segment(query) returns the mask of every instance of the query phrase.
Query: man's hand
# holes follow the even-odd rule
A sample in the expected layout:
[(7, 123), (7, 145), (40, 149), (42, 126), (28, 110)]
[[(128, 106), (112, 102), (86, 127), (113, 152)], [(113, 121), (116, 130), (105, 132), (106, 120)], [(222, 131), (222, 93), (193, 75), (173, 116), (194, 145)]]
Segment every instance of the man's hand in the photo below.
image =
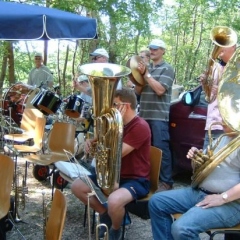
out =
[(212, 195), (207, 195), (202, 201), (196, 204), (197, 207), (207, 208), (219, 206), (223, 205), (225, 202), (222, 197), (221, 194), (210, 194)]

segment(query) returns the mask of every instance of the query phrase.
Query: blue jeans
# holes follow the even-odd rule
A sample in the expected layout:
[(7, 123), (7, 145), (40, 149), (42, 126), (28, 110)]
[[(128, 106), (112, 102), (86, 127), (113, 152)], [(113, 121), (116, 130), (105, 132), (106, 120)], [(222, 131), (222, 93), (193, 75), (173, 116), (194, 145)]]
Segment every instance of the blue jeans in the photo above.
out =
[(173, 184), (172, 173), (172, 157), (170, 149), (170, 142), (169, 127), (169, 123), (164, 121), (154, 120), (146, 120), (150, 126), (152, 137), (151, 141), (151, 145), (160, 148), (162, 151), (162, 159), (159, 179), (163, 182), (167, 183), (167, 184), (171, 185)]
[[(157, 193), (153, 195), (148, 204), (153, 235), (154, 240), (158, 240), (162, 239), (167, 240), (199, 240), (199, 234), (206, 231), (211, 228), (230, 227), (237, 225), (240, 221), (240, 202), (235, 201), (227, 203), (221, 206), (204, 209), (200, 207), (194, 206), (203, 199), (207, 194), (197, 189), (186, 187), (188, 188), (176, 189)], [(171, 215), (175, 213), (185, 213), (180, 218), (173, 222)]]

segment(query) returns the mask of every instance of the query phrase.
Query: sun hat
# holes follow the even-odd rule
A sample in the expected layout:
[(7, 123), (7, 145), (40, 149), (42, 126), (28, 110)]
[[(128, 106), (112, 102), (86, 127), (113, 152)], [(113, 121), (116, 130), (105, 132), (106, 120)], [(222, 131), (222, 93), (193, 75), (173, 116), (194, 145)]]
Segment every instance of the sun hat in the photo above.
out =
[(78, 82), (88, 81), (88, 77), (85, 75), (80, 75), (78, 78)]
[(107, 52), (104, 48), (99, 48), (94, 51), (95, 52), (90, 53), (90, 56), (99, 56), (99, 55), (103, 56), (107, 58), (109, 58), (109, 54)]
[(166, 49), (166, 46), (165, 42), (159, 39), (153, 39), (148, 46), (149, 48), (156, 49), (161, 48)]

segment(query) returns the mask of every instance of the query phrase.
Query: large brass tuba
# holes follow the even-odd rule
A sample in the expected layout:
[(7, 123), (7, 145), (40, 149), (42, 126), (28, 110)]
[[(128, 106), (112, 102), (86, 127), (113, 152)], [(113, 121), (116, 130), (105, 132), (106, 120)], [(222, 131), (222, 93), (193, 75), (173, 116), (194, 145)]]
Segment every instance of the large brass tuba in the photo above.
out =
[(220, 53), (222, 47), (229, 47), (234, 46), (237, 42), (237, 33), (230, 28), (225, 26), (217, 26), (211, 30), (210, 37), (213, 43), (214, 43), (214, 47), (212, 51), (209, 59), (207, 68), (205, 82), (204, 80), (203, 86), (206, 96), (206, 101), (211, 102), (215, 100), (215, 95), (211, 96), (211, 90), (213, 81), (212, 76), (212, 74), (213, 66)]
[[(238, 49), (232, 57), (228, 63), (220, 81), (218, 91), (218, 104), (221, 115), (224, 121), (233, 131), (227, 135), (237, 135), (234, 139), (216, 153), (214, 155), (212, 150), (216, 147), (212, 148), (211, 143), (207, 153), (201, 156), (202, 160), (202, 164), (196, 167), (192, 179), (192, 186), (195, 187), (201, 183), (225, 158), (240, 146), (240, 104), (239, 106), (240, 98), (239, 94), (240, 90), (240, 49)], [(227, 134), (223, 134), (223, 136)]]
[(88, 76), (92, 90), (93, 106), (94, 133), (94, 137), (97, 141), (92, 150), (92, 154), (96, 161), (96, 168), (97, 180), (100, 187), (108, 194), (113, 191), (115, 183), (119, 183), (120, 176), (121, 158), (122, 144), (123, 126), (122, 117), (119, 111), (112, 107), (115, 91), (120, 78), (130, 74), (131, 70), (127, 67), (108, 63), (93, 63), (80, 66), (78, 71)]

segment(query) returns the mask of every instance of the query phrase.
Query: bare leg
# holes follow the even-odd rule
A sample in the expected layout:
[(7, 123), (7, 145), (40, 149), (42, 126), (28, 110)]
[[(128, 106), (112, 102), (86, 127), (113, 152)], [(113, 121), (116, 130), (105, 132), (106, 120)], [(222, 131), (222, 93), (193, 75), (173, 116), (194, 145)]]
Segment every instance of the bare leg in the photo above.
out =
[(125, 205), (130, 202), (133, 201), (133, 198), (131, 194), (128, 190), (124, 188), (121, 188), (111, 193), (108, 198), (108, 213), (111, 218), (112, 222), (112, 228), (116, 230), (120, 228), (125, 214)]
[[(71, 189), (73, 194), (81, 201), (86, 205), (87, 205), (88, 201), (88, 193), (91, 193), (91, 191), (90, 187), (85, 184), (82, 180), (78, 179), (76, 179), (72, 184)], [(90, 207), (92, 208), (100, 214), (103, 214), (105, 211), (106, 213), (106, 208), (101, 204), (95, 196), (91, 196), (90, 199)]]

